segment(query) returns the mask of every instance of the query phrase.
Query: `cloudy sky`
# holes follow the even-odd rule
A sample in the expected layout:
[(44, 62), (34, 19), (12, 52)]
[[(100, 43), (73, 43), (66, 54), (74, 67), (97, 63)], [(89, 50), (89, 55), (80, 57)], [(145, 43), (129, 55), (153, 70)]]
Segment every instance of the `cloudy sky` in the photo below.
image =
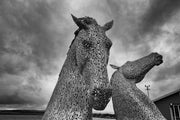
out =
[[(58, 75), (65, 59), (68, 48), (74, 36), (74, 32), (78, 27), (74, 24), (70, 15), (71, 13), (78, 17), (89, 16), (95, 18), (100, 25), (103, 25), (110, 20), (114, 20), (114, 25), (112, 29), (107, 32), (107, 36), (112, 40), (113, 44), (110, 54), (110, 59), (109, 63), (121, 66), (127, 61), (135, 60), (152, 52), (158, 52), (164, 56), (164, 63), (150, 71), (142, 82), (137, 86), (146, 93), (144, 85), (151, 85), (150, 96), (152, 100), (165, 94), (180, 88), (180, 23), (179, 25), (180, 17), (180, 0), (97, 0), (0, 0), (0, 80), (0, 106), (16, 105), (24, 108), (29, 107), (33, 109), (44, 108), (49, 100), (58, 78)], [(113, 113), (112, 104), (111, 102), (104, 112), (108, 112)], [(114, 70), (108, 66), (109, 79), (114, 71)]]

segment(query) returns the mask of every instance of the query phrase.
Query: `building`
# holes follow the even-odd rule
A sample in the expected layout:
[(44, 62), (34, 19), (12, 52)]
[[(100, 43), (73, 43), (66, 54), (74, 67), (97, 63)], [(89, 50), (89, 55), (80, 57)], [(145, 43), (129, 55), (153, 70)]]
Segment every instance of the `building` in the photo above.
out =
[(176, 90), (172, 92), (158, 98), (154, 100), (154, 102), (166, 119), (167, 117), (167, 120), (180, 120), (180, 89)]

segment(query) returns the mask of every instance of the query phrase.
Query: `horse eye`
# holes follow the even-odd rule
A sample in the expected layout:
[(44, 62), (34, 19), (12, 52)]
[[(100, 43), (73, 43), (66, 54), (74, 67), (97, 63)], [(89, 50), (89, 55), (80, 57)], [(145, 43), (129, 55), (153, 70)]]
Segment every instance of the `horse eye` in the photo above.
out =
[(106, 44), (106, 48), (109, 49), (110, 49), (112, 45), (113, 44), (109, 42), (107, 43)]
[(82, 43), (84, 47), (88, 49), (89, 48), (92, 46), (92, 42), (86, 40), (85, 39)]

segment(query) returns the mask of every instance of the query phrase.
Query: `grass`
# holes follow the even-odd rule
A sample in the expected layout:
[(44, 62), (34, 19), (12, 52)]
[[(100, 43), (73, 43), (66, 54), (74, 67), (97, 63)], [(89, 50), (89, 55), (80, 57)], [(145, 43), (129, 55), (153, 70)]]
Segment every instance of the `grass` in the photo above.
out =
[[(0, 115), (0, 120), (41, 120), (42, 115)], [(93, 118), (93, 120), (114, 120), (116, 119), (112, 119), (100, 118)]]
[(43, 115), (0, 115), (0, 120), (41, 120), (42, 116)]
[[(34, 110), (0, 110), (0, 120), (41, 120), (42, 117), (44, 113), (44, 111)], [(112, 118), (114, 118), (114, 115), (108, 114), (93, 114), (93, 120), (116, 120)]]

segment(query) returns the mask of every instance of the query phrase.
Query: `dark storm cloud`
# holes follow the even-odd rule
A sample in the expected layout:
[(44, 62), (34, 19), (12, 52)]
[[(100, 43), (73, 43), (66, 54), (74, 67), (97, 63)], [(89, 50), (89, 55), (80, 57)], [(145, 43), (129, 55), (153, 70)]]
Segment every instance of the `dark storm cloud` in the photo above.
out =
[(119, 45), (119, 48), (123, 49), (127, 52), (136, 50), (138, 53), (138, 51), (142, 53), (139, 54), (146, 54), (150, 52), (150, 49), (145, 39), (142, 39), (140, 34), (139, 33), (138, 29), (140, 25), (141, 21), (141, 16), (144, 12), (145, 11), (147, 6), (147, 2), (145, 1), (141, 1), (141, 2), (137, 0), (138, 1), (122, 0), (115, 0), (109, 1), (107, 0), (108, 6), (111, 10), (112, 16), (113, 16), (115, 20), (112, 33), (111, 37), (115, 37), (116, 41)]
[(22, 71), (26, 71), (24, 70), (28, 69), (28, 67), (19, 63), (15, 65), (13, 65), (10, 63), (11, 64), (6, 63), (6, 64), (2, 66), (4, 67), (0, 69), (0, 75), (5, 74), (3, 73), (12, 74), (17, 74)]
[[(2, 37), (1, 41), (3, 41), (2, 43), (4, 47), (4, 52), (7, 53), (15, 54), (21, 57), (24, 57), (27, 61), (31, 61), (35, 62), (37, 66), (43, 70), (43, 62), (45, 61), (49, 61), (45, 63), (49, 66), (51, 58), (55, 57), (55, 51), (54, 44), (50, 31), (48, 31), (47, 25), (49, 24), (50, 18), (50, 12), (51, 10), (47, 3), (41, 2), (29, 2), (27, 7), (24, 2), (13, 1), (9, 1), (3, 0), (5, 1), (1, 1), (1, 18), (3, 22), (3, 24), (5, 24), (3, 28), (1, 28), (2, 34), (1, 32)], [(20, 70), (22, 69), (16, 69), (16, 64), (15, 66), (6, 64), (5, 68), (10, 68), (8, 69), (3, 69), (8, 71), (9, 72), (8, 70), (14, 71), (16, 74), (16, 70)], [(27, 54), (23, 53), (29, 48), (32, 50), (31, 53)], [(29, 47), (27, 48), (23, 48), (23, 45)], [(22, 64), (17, 65), (20, 67), (21, 65)]]
[[(112, 62), (122, 64), (120, 61), (134, 60), (134, 58), (137, 59), (148, 54), (153, 51), (154, 52), (158, 52), (163, 55), (165, 59), (163, 64), (157, 69), (152, 70), (146, 77), (143, 84), (142, 90), (144, 90), (144, 84), (152, 84), (152, 98), (158, 97), (164, 94), (162, 90), (166, 87), (166, 93), (167, 93), (175, 89), (175, 87), (179, 86), (179, 82), (177, 79), (180, 74), (180, 65), (178, 64), (171, 66), (169, 64), (173, 65), (176, 61), (170, 61), (175, 54), (179, 55), (176, 50), (179, 43), (179, 38), (174, 37), (174, 26), (178, 28), (175, 29), (179, 29), (178, 22), (179, 17), (177, 13), (180, 7), (180, 0), (111, 0), (107, 0), (108, 8), (110, 8), (114, 21), (114, 25), (112, 31), (111, 37), (114, 44), (113, 45), (115, 53), (111, 52), (111, 56), (114, 53)], [(165, 31), (161, 30), (163, 25), (167, 24)], [(123, 58), (121, 59), (115, 60), (118, 58)], [(149, 79), (151, 81), (145, 81)], [(168, 27), (168, 22), (170, 24)], [(134, 57), (132, 60), (132, 56)]]
[(10, 95), (6, 95), (0, 96), (0, 104), (38, 104), (36, 102), (38, 101), (32, 100), (32, 97), (31, 99), (23, 98), (22, 99), (21, 95), (16, 94), (12, 94)]
[(8, 96), (6, 95), (2, 95), (4, 96), (0, 96), (0, 104), (28, 104), (28, 103), (32, 104), (32, 101), (26, 100), (23, 98), (18, 97), (20, 96), (12, 95)]
[[(3, 94), (1, 91), (0, 100), (0, 104), (35, 104), (42, 105), (46, 103), (47, 102), (44, 98), (43, 100), (43, 97), (39, 96), (40, 90), (41, 89), (34, 85), (26, 85), (28, 86), (23, 86), (23, 89), (20, 85), (15, 91), (8, 90), (7, 88), (6, 93)], [(38, 95), (35, 95), (36, 94)]]
[(171, 78), (175, 76), (179, 76), (180, 74), (180, 63), (178, 63), (174, 65), (169, 67), (164, 67), (164, 68), (159, 70), (155, 79), (153, 80), (156, 81), (161, 81), (165, 80), (169, 78)]
[(160, 27), (166, 23), (176, 14), (180, 7), (180, 1), (178, 0), (149, 0), (151, 1), (143, 0), (138, 0), (134, 1), (126, 0), (113, 0), (111, 1), (107, 1), (108, 5), (115, 20), (113, 28), (112, 35), (111, 36), (116, 39), (120, 49), (116, 48), (118, 52), (118, 50), (123, 50), (127, 52), (133, 51), (137, 51), (140, 55), (144, 55), (150, 53), (152, 49), (149, 45), (150, 42), (157, 40), (156, 36), (154, 35), (161, 35), (159, 34), (164, 32), (160, 31)]
[[(57, 28), (53, 27), (54, 23), (53, 22), (54, 19), (59, 19), (62, 23), (64, 20), (60, 13), (62, 12), (57, 6), (57, 2), (59, 6), (64, 2), (58, 1), (38, 0), (34, 1), (26, 0), (1, 0), (0, 3), (0, 59), (0, 89), (1, 87), (0, 96), (0, 103), (8, 103), (6, 104), (15, 103), (33, 103), (40, 102), (44, 103), (41, 95), (40, 97), (41, 87), (39, 81), (44, 79), (49, 75), (56, 75), (59, 71), (59, 66), (57, 66), (57, 62), (60, 57), (64, 57), (66, 53), (64, 46), (68, 34), (64, 31), (58, 32)], [(54, 18), (53, 15), (56, 16), (58, 13), (58, 18)]]
[(170, 20), (173, 15), (178, 11), (179, 11), (180, 7), (180, 1), (178, 0), (152, 0), (150, 1), (150, 5), (149, 7), (146, 11), (144, 15), (142, 17), (142, 24), (140, 30), (140, 34), (144, 34), (154, 32), (158, 32), (159, 27), (160, 27), (165, 24), (168, 20)]

